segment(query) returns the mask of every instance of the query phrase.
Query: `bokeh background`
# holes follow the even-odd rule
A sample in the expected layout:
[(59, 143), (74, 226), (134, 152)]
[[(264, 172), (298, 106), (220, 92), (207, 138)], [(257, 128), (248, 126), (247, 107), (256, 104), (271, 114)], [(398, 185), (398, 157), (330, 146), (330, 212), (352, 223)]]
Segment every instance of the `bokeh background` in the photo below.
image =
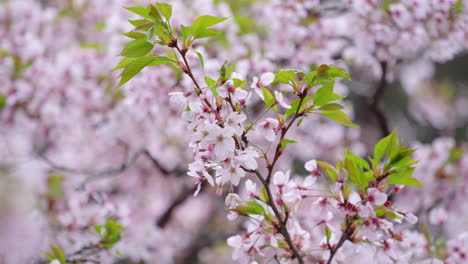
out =
[[(184, 173), (191, 159), (187, 146), (187, 132), (177, 110), (169, 101), (168, 92), (190, 90), (190, 80), (168, 66), (145, 70), (121, 88), (115, 89), (119, 73), (110, 71), (120, 61), (119, 52), (129, 40), (120, 33), (133, 29), (127, 20), (136, 18), (122, 6), (146, 6), (150, 1), (80, 0), (0, 0), (0, 263), (44, 263), (43, 252), (49, 250), (51, 243), (59, 244), (68, 255), (96, 240), (97, 235), (92, 227), (111, 218), (126, 226), (122, 238), (114, 250), (95, 253), (101, 263), (230, 263), (232, 253), (225, 240), (243, 228), (241, 220), (231, 222), (227, 220), (222, 198), (207, 189), (193, 199), (193, 180)], [(308, 69), (314, 64), (336, 64), (349, 69), (352, 80), (337, 83), (338, 93), (346, 95), (344, 103), (360, 129), (350, 129), (318, 117), (306, 122), (293, 136), (303, 144), (292, 149), (279, 166), (300, 169), (300, 162), (314, 158), (335, 162), (346, 147), (363, 156), (369, 153), (373, 144), (389, 131), (396, 129), (407, 143), (417, 147), (416, 158), (421, 159), (416, 175), (427, 187), (405, 193), (399, 201), (419, 215), (421, 225), (414, 228), (415, 234), (428, 229), (435, 239), (458, 242), (468, 250), (468, 242), (462, 231), (468, 230), (468, 207), (462, 204), (468, 194), (468, 158), (466, 153), (468, 132), (468, 20), (467, 1), (409, 0), (396, 1), (240, 0), (175, 0), (170, 2), (174, 7), (173, 25), (188, 24), (200, 15), (209, 14), (231, 18), (217, 27), (224, 34), (196, 44), (195, 49), (205, 57), (205, 68), (194, 66), (198, 75), (214, 76), (225, 60), (238, 63), (235, 70), (250, 80), (261, 73), (284, 68)], [(190, 61), (197, 66), (198, 57), (191, 53)], [(468, 263), (456, 258), (452, 263)]]

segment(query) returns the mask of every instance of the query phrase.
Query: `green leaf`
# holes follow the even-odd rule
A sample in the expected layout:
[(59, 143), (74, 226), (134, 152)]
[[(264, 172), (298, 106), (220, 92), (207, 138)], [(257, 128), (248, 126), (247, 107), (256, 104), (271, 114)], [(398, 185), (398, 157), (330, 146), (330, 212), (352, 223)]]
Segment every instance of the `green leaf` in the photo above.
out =
[(154, 66), (162, 64), (171, 62), (171, 60), (167, 58), (164, 57), (160, 58), (161, 59), (149, 56), (143, 56), (145, 57), (140, 57), (135, 59), (135, 60), (128, 64), (122, 72), (120, 76), (121, 76), (121, 79), (117, 87), (119, 87), (126, 83), (128, 81), (141, 71), (144, 67), (149, 66)]
[(328, 111), (329, 110), (340, 110), (344, 108), (342, 105), (335, 103), (328, 103), (330, 104), (326, 104), (320, 107), (318, 110)]
[(352, 123), (348, 116), (343, 112), (339, 110), (332, 110), (330, 111), (324, 111), (321, 113), (320, 114), (330, 119), (346, 126), (358, 128), (359, 126)]
[(329, 243), (331, 238), (331, 231), (329, 227), (327, 226), (329, 225), (325, 225), (325, 232), (327, 243)]
[(123, 7), (128, 10), (145, 18), (152, 19), (150, 20), (155, 20), (155, 18), (154, 17), (150, 15), (149, 11), (145, 8), (141, 7)]
[(204, 78), (207, 85), (208, 86), (212, 86), (216, 84), (216, 81), (213, 79), (209, 77), (206, 77)]
[(156, 3), (156, 6), (157, 8), (165, 18), (169, 21), (172, 15), (172, 6), (170, 4), (164, 3)]
[(280, 70), (275, 76), (274, 82), (277, 83), (283, 83), (287, 84), (294, 83), (295, 81), (295, 75), (296, 73), (292, 70)]
[(217, 82), (222, 83), (228, 80), (234, 71), (236, 64), (232, 64), (228, 65), (227, 62), (228, 61), (225, 61), (220, 69), (220, 75)]
[(104, 227), (100, 226), (95, 226), (95, 230), (100, 234), (101, 238), (101, 244), (102, 242), (104, 248), (109, 248), (119, 241), (121, 237), (121, 232), (125, 229), (120, 224), (111, 219), (108, 219), (105, 224)]
[(395, 132), (393, 132), (387, 136), (383, 138), (375, 145), (374, 150), (374, 167), (376, 167), (380, 162), (387, 149), (388, 146)]
[(334, 93), (333, 89), (334, 85), (334, 81), (323, 81), (319, 83), (316, 84), (323, 86), (322, 87), (318, 89), (316, 93), (314, 95), (314, 105), (317, 106), (321, 106), (326, 104), (332, 101), (344, 98), (343, 96)]
[(202, 70), (204, 70), (204, 59), (202, 54), (201, 53), (194, 50), (193, 50), (197, 55), (200, 61), (201, 67), (202, 65)]
[(352, 160), (346, 158), (344, 162), (344, 166), (346, 170), (348, 173), (348, 179), (355, 185), (365, 187), (368, 185), (368, 181), (362, 170), (361, 170), (357, 164), (357, 163)]
[(162, 18), (160, 14), (159, 13), (159, 12), (155, 6), (151, 4), (150, 3), (147, 7), (147, 11), (148, 10), (150, 15), (154, 17), (156, 20), (157, 21), (162, 21)]
[(338, 173), (335, 167), (328, 163), (323, 161), (318, 161), (318, 160), (316, 161), (319, 168), (326, 172), (333, 181), (336, 182), (338, 178)]
[(346, 71), (345, 69), (338, 67), (331, 67), (328, 71), (328, 75), (333, 78), (345, 78), (343, 79), (351, 80), (349, 75)]
[(261, 88), (264, 96), (264, 101), (266, 105), (266, 108), (268, 108), (272, 106), (275, 102), (275, 98), (267, 88), (263, 87)]
[(399, 141), (399, 139), (396, 133), (391, 133), (391, 135), (389, 143), (387, 147), (387, 157), (389, 160), (393, 160), (396, 156), (403, 148), (400, 144)]
[(149, 27), (154, 24), (154, 23), (148, 20), (144, 19), (139, 19), (141, 20), (128, 20), (134, 27), (138, 28)]
[(127, 67), (129, 64), (135, 60), (135, 58), (125, 57), (110, 71), (113, 71), (123, 68)]
[(313, 71), (308, 73), (304, 76), (303, 81), (306, 82), (307, 86), (307, 87), (311, 87), (313, 84), (316, 78), (317, 72), (315, 71)]
[(266, 192), (266, 190), (264, 186), (262, 186), (262, 188), (260, 190), (260, 197), (263, 202), (267, 203), (268, 201), (268, 196)]
[(395, 184), (411, 186), (415, 186), (422, 187), (424, 186), (418, 179), (411, 177), (413, 173), (415, 168), (412, 167), (393, 173), (387, 178), (387, 182), (390, 184)]
[(146, 34), (142, 33), (143, 32), (129, 31), (131, 32), (122, 33), (122, 35), (127, 36), (127, 37), (135, 39), (146, 38)]
[(281, 142), (281, 150), (285, 149), (287, 145), (292, 144), (298, 143), (297, 142), (297, 141), (285, 138), (283, 138), (283, 140)]
[(234, 211), (242, 214), (249, 215), (263, 215), (269, 221), (271, 221), (271, 217), (259, 203), (255, 201), (247, 201), (246, 203), (239, 205), (235, 208), (229, 210)]
[(347, 149), (347, 151), (345, 155), (345, 159), (346, 158), (352, 161), (366, 169), (369, 170), (370, 168), (369, 164), (365, 160), (349, 151), (349, 149)]
[(376, 210), (374, 210), (377, 217), (387, 219), (403, 219), (403, 217), (393, 212), (386, 209), (385, 206), (379, 206), (374, 209)]
[(192, 27), (187, 27), (183, 25), (179, 26), (181, 27), (181, 37), (184, 42), (186, 42), (192, 34), (192, 29), (193, 31)]
[(217, 30), (213, 29), (206, 29), (197, 36), (197, 39), (200, 39), (210, 37), (217, 36), (217, 35), (221, 34), (221, 32)]
[(153, 48), (153, 44), (150, 43), (144, 39), (137, 39), (127, 44), (127, 45), (124, 49), (120, 55), (122, 56), (129, 57), (140, 57), (145, 55), (149, 53)]
[(302, 123), (304, 119), (305, 118), (303, 118), (299, 119), (299, 121), (297, 122), (297, 126), (300, 126)]
[[(295, 113), (296, 113), (297, 110), (299, 106), (300, 100), (301, 102), (300, 98), (297, 98), (290, 103), (291, 108), (287, 109), (284, 116), (287, 118), (291, 115)], [(305, 110), (305, 109), (310, 106), (306, 103), (314, 96), (311, 96), (313, 95), (305, 97), (302, 101), (302, 103), (298, 112), (300, 113), (301, 112)]]
[(408, 165), (408, 163), (412, 163), (410, 165), (414, 164), (412, 160), (411, 159), (411, 154), (416, 150), (414, 149), (402, 149), (390, 160), (388, 166), (387, 164), (386, 169), (389, 169), (393, 167), (398, 167), (406, 165)]
[(0, 109), (6, 106), (7, 102), (7, 96), (1, 93), (0, 94)]
[(216, 31), (210, 30), (209, 29), (207, 34), (206, 32), (208, 28), (224, 21), (229, 18), (223, 18), (214, 16), (204, 15), (206, 16), (201, 16), (197, 18), (194, 22), (192, 26), (192, 35), (193, 35), (195, 39), (211, 36), (216, 33), (214, 32)]
[(55, 244), (52, 244), (51, 246), (53, 253), (58, 260), (59, 260), (61, 264), (66, 264), (66, 256), (62, 248)]

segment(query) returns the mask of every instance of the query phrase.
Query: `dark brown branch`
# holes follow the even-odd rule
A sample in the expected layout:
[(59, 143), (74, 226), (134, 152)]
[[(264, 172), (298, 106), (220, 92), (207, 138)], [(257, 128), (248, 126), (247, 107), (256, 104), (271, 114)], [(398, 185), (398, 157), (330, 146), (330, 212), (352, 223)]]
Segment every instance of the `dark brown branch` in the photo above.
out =
[(268, 199), (267, 203), (272, 209), (278, 222), (277, 226), (280, 232), (284, 237), (294, 256), (300, 264), (304, 263), (302, 256), (297, 248), (293, 242), (293, 241), (286, 226), (286, 222), (287, 218), (283, 219), (283, 218), (276, 205), (274, 201), (274, 198), (269, 187), (269, 185), (263, 177), (258, 170), (251, 170), (243, 168), (246, 172), (254, 173), (261, 182), (265, 188)]
[(346, 240), (350, 239), (351, 233), (350, 235), (351, 223), (349, 220), (347, 215), (345, 223), (345, 227), (341, 236), (338, 242), (334, 247), (330, 249), (330, 254), (327, 264), (331, 264), (334, 257), (338, 251), (342, 246)]
[(196, 190), (196, 186), (192, 188), (187, 188), (181, 191), (177, 197), (174, 200), (168, 207), (166, 210), (156, 222), (156, 225), (161, 228), (162, 228), (166, 227), (168, 223), (169, 223), (172, 216), (176, 209), (188, 199)]
[(369, 108), (377, 120), (378, 126), (381, 133), (383, 137), (388, 135), (390, 132), (388, 121), (384, 113), (379, 107), (379, 105), (383, 97), (387, 84), (387, 76), (388, 66), (387, 62), (382, 61), (384, 62), (380, 62), (381, 72), (381, 78), (378, 84), (371, 103), (369, 104)]
[(89, 183), (96, 180), (110, 176), (119, 174), (123, 172), (134, 165), (140, 156), (147, 158), (155, 168), (159, 170), (163, 175), (182, 174), (186, 171), (180, 168), (176, 168), (172, 170), (168, 170), (161, 165), (157, 159), (153, 157), (149, 151), (145, 147), (135, 152), (132, 156), (128, 157), (128, 147), (126, 147), (125, 156), (123, 160), (120, 164), (116, 166), (103, 169), (96, 171), (85, 169), (79, 169), (66, 167), (58, 164), (53, 161), (46, 156), (47, 146), (37, 151), (37, 155), (52, 168), (52, 169), (71, 173), (76, 174), (88, 175), (89, 177), (84, 180), (81, 184), (79, 188), (83, 188)]

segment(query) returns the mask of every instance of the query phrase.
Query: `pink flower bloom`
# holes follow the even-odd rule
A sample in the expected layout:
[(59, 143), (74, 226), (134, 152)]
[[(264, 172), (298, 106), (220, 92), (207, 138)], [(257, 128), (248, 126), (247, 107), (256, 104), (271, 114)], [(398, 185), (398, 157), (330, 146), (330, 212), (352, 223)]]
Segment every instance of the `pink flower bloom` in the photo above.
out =
[(235, 131), (235, 134), (240, 136), (243, 133), (244, 129), (242, 123), (247, 119), (245, 114), (240, 113), (236, 112), (232, 112), (226, 117), (225, 121), (225, 125), (232, 127)]
[(291, 108), (291, 106), (285, 102), (284, 102), (283, 98), (283, 94), (281, 92), (275, 91), (274, 90), (275, 98), (275, 104), (279, 104), (280, 105), (284, 108), (289, 109)]
[(245, 176), (245, 171), (239, 167), (227, 166), (227, 167), (223, 169), (221, 173), (222, 175), (222, 184), (224, 184), (228, 182), (229, 181), (235, 186), (237, 186), (239, 183), (241, 178)]
[(383, 205), (387, 200), (387, 195), (384, 193), (375, 188), (369, 188), (367, 191), (368, 196), (368, 200), (371, 204), (379, 206), (379, 205)]
[(282, 171), (277, 171), (273, 176), (273, 184), (278, 186), (279, 187), (283, 187), (289, 182), (290, 176), (290, 171), (285, 172), (287, 173), (280, 172)]
[(233, 87), (233, 83), (235, 83), (231, 80), (229, 80), (225, 82), (223, 86), (222, 86), (217, 89), (219, 96), (226, 98), (231, 97), (233, 103), (238, 103), (247, 98), (248, 94), (248, 92), (240, 88), (237, 88)]
[(222, 161), (226, 159), (235, 149), (235, 142), (233, 138), (235, 131), (233, 128), (229, 127), (222, 128), (216, 125), (212, 125), (207, 129), (209, 134), (206, 138), (209, 143), (214, 144), (214, 152), (217, 160)]
[(246, 188), (246, 190), (249, 197), (250, 198), (252, 199), (253, 198), (256, 196), (256, 184), (250, 180), (248, 180), (245, 182)]
[(254, 77), (251, 86), (257, 94), (263, 101), (264, 99), (264, 97), (263, 92), (261, 88), (267, 86), (273, 82), (275, 77), (274, 73), (268, 72), (263, 74), (259, 80), (257, 77)]
[(306, 162), (304, 167), (305, 167), (306, 170), (310, 172), (310, 174), (312, 182), (311, 183), (309, 179), (308, 185), (309, 184), (314, 184), (319, 175), (320, 177), (320, 172), (319, 172), (316, 160), (311, 160), (307, 162)]
[(278, 120), (271, 118), (267, 118), (266, 120), (258, 124), (256, 129), (257, 133), (264, 136), (268, 141), (272, 142), (275, 140), (276, 134), (276, 129), (278, 128), (279, 124)]
[(229, 193), (226, 197), (225, 200), (225, 206), (230, 209), (236, 208), (242, 201), (242, 200), (238, 194), (233, 193)]
[(443, 226), (447, 220), (448, 219), (448, 215), (445, 209), (443, 208), (438, 208), (431, 210), (431, 211), (429, 215), (429, 220), (431, 224), (436, 225)]

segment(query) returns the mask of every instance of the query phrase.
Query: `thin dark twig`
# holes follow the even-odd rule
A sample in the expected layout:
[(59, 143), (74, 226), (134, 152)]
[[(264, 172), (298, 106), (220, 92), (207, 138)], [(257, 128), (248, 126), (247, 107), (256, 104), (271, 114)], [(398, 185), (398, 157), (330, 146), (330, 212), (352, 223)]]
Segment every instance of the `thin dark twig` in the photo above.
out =
[(178, 167), (172, 170), (165, 169), (157, 159), (153, 157), (149, 151), (145, 147), (137, 151), (131, 156), (128, 159), (128, 150), (125, 151), (125, 156), (123, 161), (118, 165), (114, 167), (105, 168), (98, 171), (95, 171), (87, 169), (79, 169), (66, 167), (58, 164), (47, 157), (46, 153), (47, 147), (45, 147), (37, 151), (37, 155), (52, 168), (56, 170), (63, 171), (75, 174), (89, 175), (80, 185), (79, 188), (82, 189), (89, 183), (96, 180), (121, 173), (133, 166), (140, 156), (146, 157), (156, 169), (158, 169), (163, 175), (180, 174), (184, 173), (186, 171)]
[(331, 264), (333, 259), (335, 255), (342, 246), (347, 239), (349, 239), (350, 235), (350, 230), (351, 224), (347, 216), (346, 218), (345, 227), (342, 234), (342, 235), (339, 240), (335, 247), (334, 247), (330, 250), (330, 254), (327, 264)]
[(378, 84), (371, 103), (369, 105), (369, 109), (374, 115), (377, 120), (379, 129), (382, 135), (382, 136), (386, 136), (390, 133), (389, 124), (388, 120), (383, 112), (379, 107), (379, 103), (380, 103), (383, 97), (387, 84), (387, 76), (388, 66), (387, 62), (380, 62), (381, 72), (381, 78)]
[(181, 192), (179, 194), (174, 200), (168, 207), (165, 211), (159, 218), (156, 222), (156, 225), (161, 228), (162, 228), (166, 227), (170, 220), (177, 207), (184, 203), (195, 191), (197, 187), (192, 187), (194, 188), (187, 188), (185, 189)]

